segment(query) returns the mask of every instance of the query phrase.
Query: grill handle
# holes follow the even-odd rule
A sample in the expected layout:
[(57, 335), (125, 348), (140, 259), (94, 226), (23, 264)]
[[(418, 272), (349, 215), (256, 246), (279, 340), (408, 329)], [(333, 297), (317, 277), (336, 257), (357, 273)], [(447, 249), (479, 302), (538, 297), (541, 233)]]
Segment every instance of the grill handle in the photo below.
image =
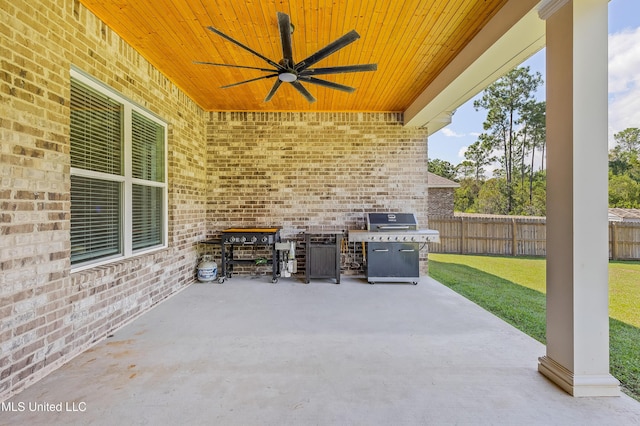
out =
[(410, 226), (406, 225), (380, 225), (376, 228), (386, 230), (409, 230), (410, 228)]
[(386, 249), (375, 249), (372, 251), (377, 252), (387, 252), (390, 250)]

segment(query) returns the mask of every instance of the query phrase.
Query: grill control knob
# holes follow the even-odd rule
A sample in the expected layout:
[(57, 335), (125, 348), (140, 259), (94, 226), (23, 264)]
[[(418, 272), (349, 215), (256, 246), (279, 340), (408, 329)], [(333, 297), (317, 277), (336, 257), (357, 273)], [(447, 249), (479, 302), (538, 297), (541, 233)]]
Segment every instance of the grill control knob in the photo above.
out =
[(246, 236), (242, 236), (240, 239), (240, 240), (243, 244), (246, 240)]
[(252, 236), (251, 241), (253, 243), (257, 242), (257, 238), (256, 236)]
[(268, 241), (268, 237), (267, 236), (263, 236), (261, 239), (262, 244), (263, 243), (266, 243)]
[(234, 243), (236, 239), (234, 238), (236, 237), (232, 236), (228, 238), (228, 242), (233, 243)]

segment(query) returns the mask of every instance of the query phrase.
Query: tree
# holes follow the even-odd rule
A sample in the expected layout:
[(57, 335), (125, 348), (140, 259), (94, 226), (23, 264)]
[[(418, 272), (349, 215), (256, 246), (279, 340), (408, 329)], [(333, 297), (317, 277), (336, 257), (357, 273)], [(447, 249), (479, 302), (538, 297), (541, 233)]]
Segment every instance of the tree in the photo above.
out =
[(543, 169), (531, 174), (532, 178), (528, 181), (523, 182), (519, 180), (515, 192), (516, 193), (514, 214), (530, 216), (546, 216), (546, 173)]
[(628, 128), (613, 135), (617, 145), (609, 151), (609, 168), (615, 176), (627, 174), (636, 181), (640, 182), (640, 129), (636, 128)]
[(528, 190), (529, 204), (533, 203), (534, 182), (535, 154), (537, 150), (541, 150), (542, 154), (542, 160), (540, 170), (544, 170), (544, 155), (546, 144), (546, 102), (532, 101), (524, 105), (523, 114), (518, 122), (522, 127), (519, 133), (522, 139), (522, 152), (521, 181), (524, 186), (525, 174), (524, 162), (526, 155), (530, 154), (530, 162), (528, 184)]
[(492, 146), (491, 141), (486, 138), (486, 135), (480, 135), (479, 139), (468, 147), (464, 154), (465, 158), (473, 168), (476, 182), (478, 182), (484, 175), (485, 171), (484, 167), (489, 165), (496, 160), (492, 155)]
[(505, 189), (506, 180), (498, 178), (493, 178), (486, 181), (479, 190), (475, 206), (477, 212), (489, 214), (509, 214), (508, 207), (508, 202)]
[(475, 207), (480, 189), (480, 184), (472, 178), (464, 178), (459, 181), (460, 187), (455, 189), (454, 196), (454, 210), (462, 212), (476, 212)]
[(624, 130), (613, 135), (616, 142), (616, 146), (613, 151), (618, 151), (632, 153), (637, 156), (640, 151), (640, 128), (628, 128)]
[(452, 180), (454, 180), (456, 176), (456, 166), (449, 162), (444, 160), (437, 159), (433, 159), (428, 161), (428, 171), (442, 177)]
[(457, 167), (456, 165), (457, 175), (461, 180), (462, 179), (472, 178), (475, 174), (475, 167), (474, 163), (468, 160), (463, 160)]
[(502, 151), (502, 155), (499, 159), (505, 173), (505, 183), (504, 187), (506, 202), (506, 213), (512, 213), (514, 209), (514, 171), (517, 164), (516, 160), (520, 159), (520, 164), (524, 165), (524, 156), (527, 151), (528, 136), (537, 133), (529, 127), (533, 120), (523, 118), (533, 110), (535, 101), (534, 94), (542, 82), (542, 78), (540, 73), (531, 74), (529, 67), (520, 67), (514, 69), (483, 91), (482, 97), (474, 102), (474, 108), (478, 110), (483, 109), (487, 110), (487, 117), (483, 125), (485, 132), (482, 137), (493, 149)]
[(616, 143), (615, 147), (609, 151), (609, 207), (630, 208), (640, 208), (640, 129), (636, 128), (628, 128), (613, 135)]
[(640, 184), (629, 176), (625, 174), (621, 175), (614, 175), (610, 171), (609, 180), (609, 207), (626, 208), (640, 208)]

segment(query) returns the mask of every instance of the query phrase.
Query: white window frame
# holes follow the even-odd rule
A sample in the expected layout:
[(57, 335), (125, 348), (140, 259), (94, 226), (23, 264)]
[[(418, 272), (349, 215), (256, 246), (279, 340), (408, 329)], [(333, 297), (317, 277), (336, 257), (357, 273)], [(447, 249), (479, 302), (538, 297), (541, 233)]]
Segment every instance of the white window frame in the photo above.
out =
[[(76, 68), (71, 68), (70, 77), (121, 104), (123, 109), (123, 176), (112, 175), (94, 171), (71, 167), (70, 172), (72, 176), (86, 177), (120, 182), (123, 186), (120, 210), (122, 220), (120, 237), (122, 243), (121, 253), (114, 255), (85, 262), (71, 266), (71, 273), (111, 263), (135, 256), (141, 255), (168, 248), (168, 126), (166, 122), (144, 108), (120, 94), (108, 86)], [(151, 181), (132, 177), (132, 115), (133, 111), (163, 127), (164, 163), (163, 182)], [(163, 203), (161, 244), (133, 251), (132, 237), (133, 233), (132, 188), (134, 184), (157, 187), (162, 188)]]

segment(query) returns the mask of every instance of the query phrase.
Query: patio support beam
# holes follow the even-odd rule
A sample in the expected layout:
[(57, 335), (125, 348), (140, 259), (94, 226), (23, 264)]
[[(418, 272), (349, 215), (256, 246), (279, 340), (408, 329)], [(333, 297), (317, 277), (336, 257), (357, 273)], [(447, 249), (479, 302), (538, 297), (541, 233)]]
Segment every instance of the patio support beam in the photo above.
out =
[(546, 356), (539, 358), (539, 371), (573, 396), (619, 396), (619, 383), (609, 372), (608, 259), (607, 190), (607, 0), (550, 0), (542, 3), (540, 17), (546, 20), (547, 90), (547, 342)]

